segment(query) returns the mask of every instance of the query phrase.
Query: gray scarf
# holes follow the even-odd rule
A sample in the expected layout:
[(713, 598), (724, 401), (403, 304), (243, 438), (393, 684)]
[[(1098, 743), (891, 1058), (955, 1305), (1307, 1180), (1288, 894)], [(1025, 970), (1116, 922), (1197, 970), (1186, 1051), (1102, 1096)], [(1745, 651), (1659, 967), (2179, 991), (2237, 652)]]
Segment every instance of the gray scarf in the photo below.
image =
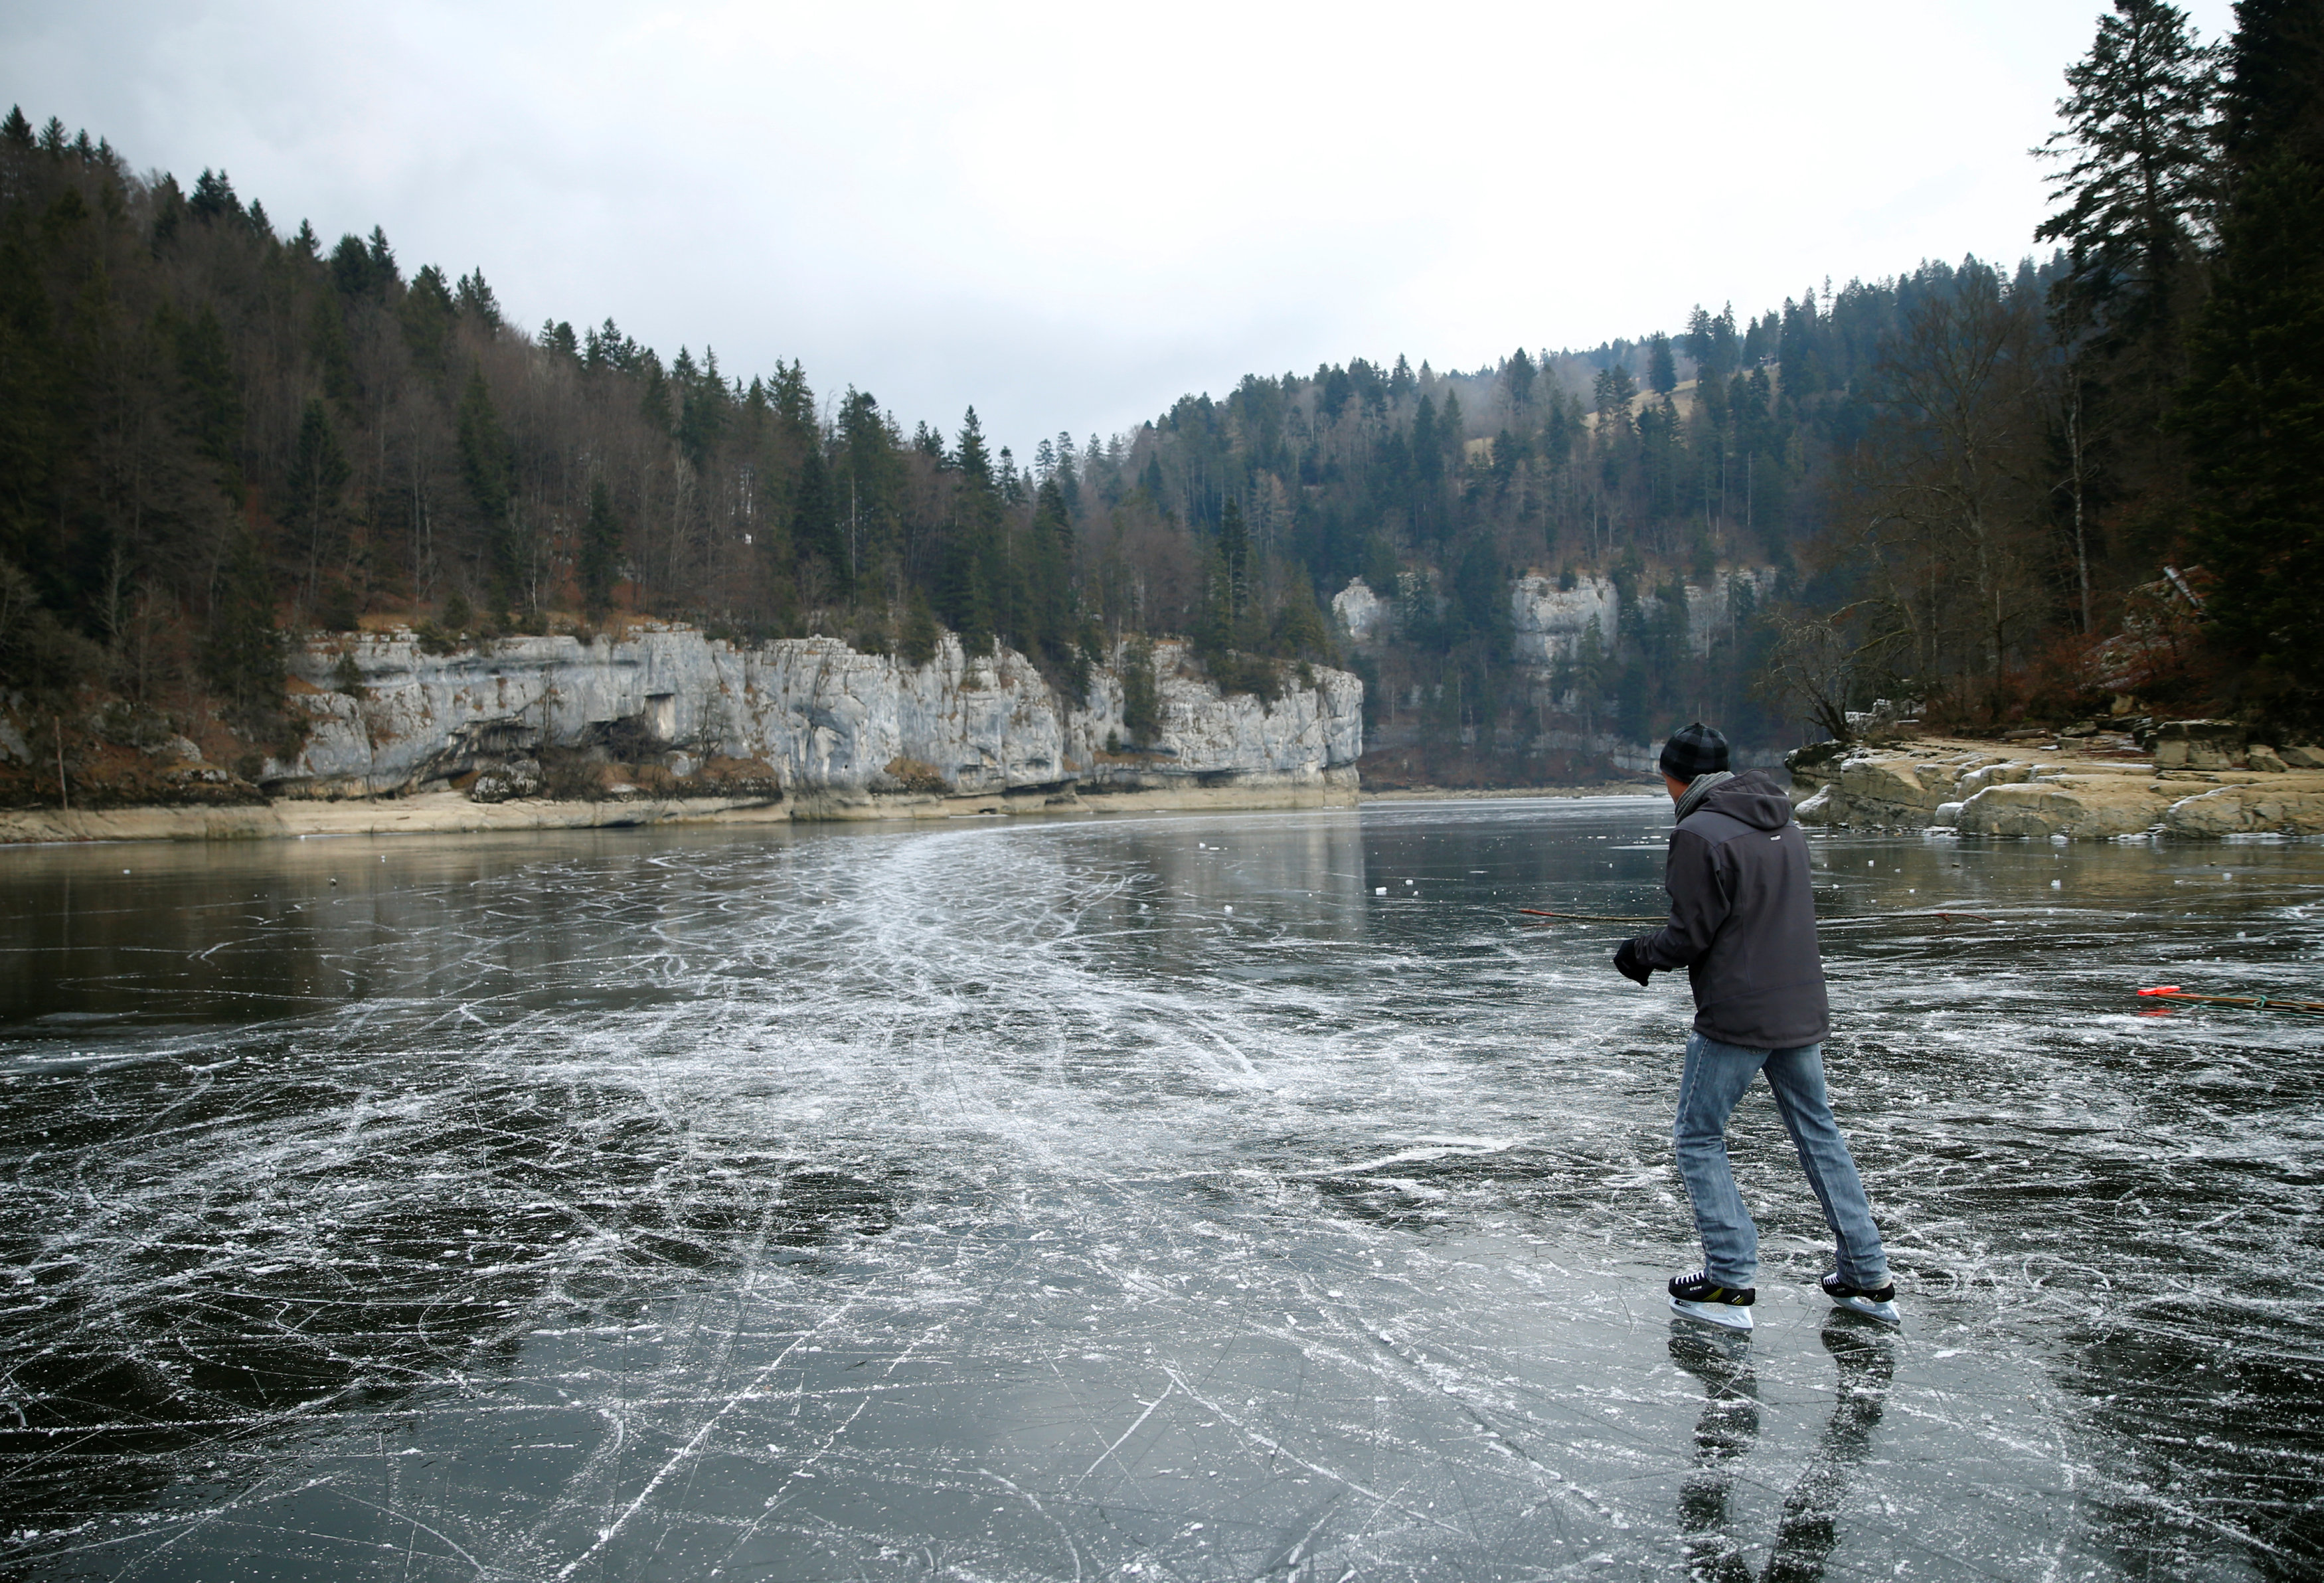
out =
[(1728, 770), (1704, 774), (1694, 778), (1676, 804), (1674, 823), (1683, 821), (1700, 806), (1711, 790), (1734, 777)]

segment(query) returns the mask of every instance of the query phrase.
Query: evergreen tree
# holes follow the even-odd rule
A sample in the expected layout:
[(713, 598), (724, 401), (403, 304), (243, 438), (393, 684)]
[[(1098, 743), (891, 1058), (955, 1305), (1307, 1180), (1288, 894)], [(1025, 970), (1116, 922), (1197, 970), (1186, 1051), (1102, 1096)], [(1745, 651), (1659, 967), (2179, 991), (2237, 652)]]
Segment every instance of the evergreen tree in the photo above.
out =
[(199, 657), (204, 677), (226, 704), (229, 719), (245, 732), (255, 735), (272, 729), (278, 718), (287, 678), (282, 634), (275, 624), (271, 575), (262, 546), (246, 528), (235, 532), (212, 604), (208, 630)]
[[(456, 289), (456, 302), (462, 316), (475, 319), (488, 332), (497, 332), (503, 326), (503, 315), (495, 295), (485, 281), (480, 267), (459, 278)], [(605, 327), (610, 334), (613, 327), (609, 318)]]
[(2150, 425), (2160, 417), (2171, 386), (2181, 376), (2179, 330), (2195, 285), (2200, 216), (2212, 187), (2211, 107), (2217, 87), (2215, 50), (2197, 42), (2181, 11), (2163, 0), (2115, 0), (2115, 15), (2102, 17), (2090, 52), (2065, 73), (2070, 93), (2057, 106), (2065, 124), (2036, 152), (2068, 162), (2049, 182), (2065, 205), (2036, 231), (2038, 240), (2064, 242), (2070, 265), (2054, 295), (2061, 327), (2071, 339), (2093, 338), (2101, 358), (2116, 364), (2132, 422)]
[(309, 321), (310, 352), (327, 397), (337, 401), (353, 403), (359, 392), (351, 347), (340, 303), (328, 295), (318, 294)]
[(950, 462), (956, 479), (948, 535), (934, 594), (939, 615), (958, 634), (967, 653), (988, 654), (1006, 622), (1010, 604), (1010, 569), (1002, 530), (1002, 510), (991, 456), (975, 409), (968, 408)]
[(416, 366), (431, 378), (441, 379), (447, 370), (456, 308), (442, 271), (433, 264), (423, 266), (415, 276), (400, 310), (407, 345)]
[(311, 606), (327, 551), (331, 548), (341, 523), (344, 492), (353, 474), (322, 401), (312, 399), (306, 403), (298, 437), (284, 480), (282, 522), (306, 542), (305, 594)]
[(1330, 630), (1304, 568), (1294, 566), (1287, 576), (1282, 603), (1276, 617), (1273, 636), (1277, 650), (1298, 658), (1328, 663), (1335, 658)]
[(2308, 581), (2324, 563), (2324, 170), (2286, 145), (2241, 176), (2222, 227), (2213, 291), (2193, 337), (2193, 368), (2177, 419), (2190, 456), (2200, 509), (2199, 547), (2216, 580), (2209, 608), (2230, 652), (2264, 664), (2300, 689), (2300, 697), (2278, 702), (2313, 716), (2324, 715), (2324, 621)]
[(331, 281), (341, 294), (351, 298), (372, 294), (374, 280), (371, 259), (361, 240), (351, 234), (344, 234), (330, 256), (329, 268)]
[(899, 639), (899, 653), (908, 662), (917, 667), (926, 665), (934, 658), (939, 645), (941, 631), (924, 589), (915, 588), (908, 602)]
[(875, 582), (894, 549), (902, 502), (905, 471), (899, 432), (871, 393), (850, 387), (841, 402), (837, 428), (844, 499), (835, 487), (834, 508), (845, 511), (845, 570), (852, 593)]
[(1218, 542), (1222, 583), (1219, 594), (1226, 628), (1222, 635), (1226, 645), (1232, 646), (1239, 640), (1243, 617), (1251, 602), (1251, 545), (1240, 502), (1231, 495), (1222, 507)]
[(1510, 406), (1513, 411), (1522, 411), (1530, 408), (1537, 370), (1526, 349), (1521, 345), (1505, 365), (1504, 377)]
[(587, 513), (581, 537), (576, 570), (585, 612), (592, 622), (601, 621), (611, 609), (624, 537), (606, 482), (601, 477), (592, 482)]
[(217, 466), (221, 486), (231, 498), (240, 501), (242, 487), (238, 454), (244, 419), (242, 400), (225, 333), (214, 308), (206, 303), (190, 319), (171, 314), (164, 320), (173, 331), (177, 369), (184, 393), (184, 428), (199, 453)]
[(372, 290), (383, 295), (401, 283), (394, 253), (382, 227), (374, 225), (364, 252), (371, 273)]
[(2229, 179), (2282, 149), (2313, 166), (2324, 167), (2324, 8), (2314, 0), (2237, 0), (2227, 79), (2221, 98), (2220, 144), (2229, 166)]
[(1132, 641), (1122, 646), (1120, 676), (1123, 696), (1123, 726), (1133, 744), (1152, 746), (1160, 734), (1161, 719), (1152, 645), (1142, 641)]
[(242, 219), (242, 209), (226, 171), (204, 168), (187, 202), (188, 211), (196, 217), (209, 221), (224, 218), (237, 220)]
[(810, 445), (803, 456), (793, 486), (789, 525), (790, 541), (795, 554), (804, 561), (811, 557), (821, 563), (827, 587), (844, 594), (846, 567), (845, 548), (831, 485), (830, 471), (819, 446)]
[(1030, 528), (1029, 606), (1023, 638), (1054, 663), (1069, 665), (1076, 632), (1072, 582), (1073, 529), (1061, 483), (1054, 472), (1037, 489)]
[(500, 421), (480, 367), (474, 370), (456, 410), (456, 440), (463, 478), (482, 527), (495, 605), (504, 613), (518, 609), (528, 567), (519, 537), (516, 511), (513, 446)]
[(1593, 407), (1600, 416), (1600, 433), (1605, 432), (1609, 423), (1626, 426), (1629, 419), (1629, 408), (1637, 392), (1636, 382), (1627, 368), (1617, 363), (1600, 371), (1593, 384)]
[(641, 350), (637, 364), (641, 373), (638, 408), (640, 414), (658, 436), (668, 437), (674, 430), (675, 416), (670, 383), (656, 354), (650, 350)]
[(1648, 387), (1658, 395), (1668, 396), (1674, 392), (1677, 384), (1675, 364), (1670, 336), (1658, 332), (1648, 339)]

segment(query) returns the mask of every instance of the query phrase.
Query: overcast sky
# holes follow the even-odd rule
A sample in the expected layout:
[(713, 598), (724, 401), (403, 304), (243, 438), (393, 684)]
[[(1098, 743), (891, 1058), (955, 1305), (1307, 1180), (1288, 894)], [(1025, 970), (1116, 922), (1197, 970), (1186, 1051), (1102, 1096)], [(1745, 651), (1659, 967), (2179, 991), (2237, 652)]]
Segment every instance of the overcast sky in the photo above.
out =
[[(2099, 7), (2087, 0), (1918, 0), (1918, 4), (1391, 5), (534, 5), (34, 4), (0, 0), (0, 97), (111, 140), (140, 170), (221, 167), (288, 232), (307, 217), (327, 239), (383, 225), (405, 267), (482, 268), (513, 319), (615, 320), (668, 357), (683, 343), (746, 376), (798, 356), (820, 395), (864, 387), (903, 419), (954, 426), (969, 402), (1021, 457), (1042, 434), (1122, 430), (1187, 392), (1358, 355), (1469, 369), (1525, 346), (1579, 346), (1678, 326), (1696, 301), (1754, 313), (1811, 288), (1970, 253), (2014, 262), (2047, 211), (2034, 145), (2050, 132), (2063, 68), (2088, 49)], [(2229, 0), (2195, 0), (2189, 12), (2208, 38), (2227, 30)]]

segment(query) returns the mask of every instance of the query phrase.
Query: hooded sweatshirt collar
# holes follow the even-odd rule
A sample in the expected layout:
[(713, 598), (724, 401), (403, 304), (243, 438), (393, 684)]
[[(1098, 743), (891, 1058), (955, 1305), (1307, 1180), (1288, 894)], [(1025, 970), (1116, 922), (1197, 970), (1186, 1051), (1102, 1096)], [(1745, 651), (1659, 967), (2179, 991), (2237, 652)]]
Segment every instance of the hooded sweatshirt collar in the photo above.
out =
[(1700, 807), (1711, 791), (1720, 785), (1733, 778), (1732, 771), (1716, 771), (1696, 777), (1678, 801), (1674, 813), (1674, 822), (1683, 821)]

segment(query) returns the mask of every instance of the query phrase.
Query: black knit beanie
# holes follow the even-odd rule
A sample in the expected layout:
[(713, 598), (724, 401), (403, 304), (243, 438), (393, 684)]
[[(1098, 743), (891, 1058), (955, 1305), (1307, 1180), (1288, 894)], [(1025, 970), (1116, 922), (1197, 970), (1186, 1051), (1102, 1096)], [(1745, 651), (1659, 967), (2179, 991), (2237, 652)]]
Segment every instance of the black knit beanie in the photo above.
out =
[(1663, 747), (1658, 762), (1661, 771), (1674, 779), (1689, 784), (1702, 775), (1728, 771), (1729, 765), (1729, 741), (1717, 731), (1696, 721), (1673, 733)]

